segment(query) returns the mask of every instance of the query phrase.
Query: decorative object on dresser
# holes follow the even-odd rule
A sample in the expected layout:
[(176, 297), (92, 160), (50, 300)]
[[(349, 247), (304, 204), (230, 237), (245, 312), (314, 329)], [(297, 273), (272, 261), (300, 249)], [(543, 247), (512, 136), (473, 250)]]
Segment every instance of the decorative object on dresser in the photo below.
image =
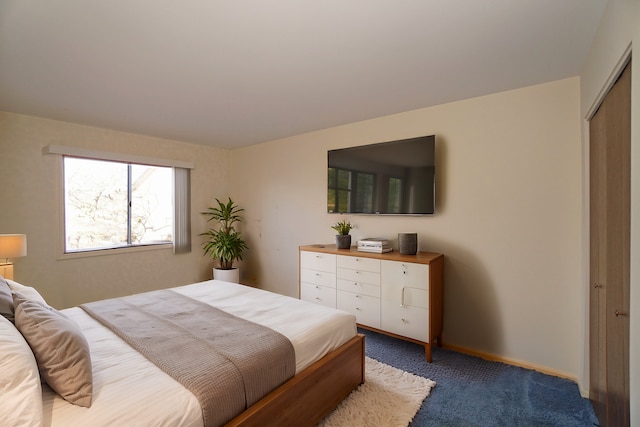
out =
[(444, 254), (418, 251), (415, 255), (404, 255), (396, 252), (384, 253), (362, 252), (353, 247), (348, 251), (337, 249), (335, 245), (309, 245), (299, 247), (300, 287), (300, 298), (309, 301), (346, 311), (355, 315), (359, 326), (424, 345), (426, 361), (431, 362), (431, 352), (434, 342), (440, 347), (443, 324), (443, 294)]
[(393, 250), (390, 243), (387, 239), (379, 238), (367, 238), (358, 241), (357, 250), (362, 252), (383, 253), (391, 252)]
[(415, 255), (417, 252), (417, 233), (398, 233), (398, 248), (400, 253), (404, 255)]
[(0, 275), (7, 279), (14, 280), (14, 275), (13, 264), (10, 259), (26, 256), (27, 252), (27, 243), (25, 234), (4, 234), (0, 236)]
[(206, 232), (200, 234), (209, 238), (203, 244), (205, 254), (218, 261), (220, 267), (213, 269), (214, 279), (222, 280), (235, 283), (239, 283), (239, 270), (233, 267), (234, 260), (242, 260), (242, 253), (248, 249), (246, 242), (243, 240), (240, 234), (235, 228), (234, 224), (242, 222), (242, 218), (239, 213), (245, 210), (240, 208), (229, 198), (226, 204), (215, 198), (218, 206), (210, 207), (202, 214), (209, 217), (208, 221), (213, 220), (218, 223), (218, 229), (213, 228)]
[(336, 245), (337, 249), (349, 249), (351, 246), (351, 236), (348, 234), (353, 227), (348, 220), (338, 221), (334, 226), (330, 227), (337, 232), (336, 239)]

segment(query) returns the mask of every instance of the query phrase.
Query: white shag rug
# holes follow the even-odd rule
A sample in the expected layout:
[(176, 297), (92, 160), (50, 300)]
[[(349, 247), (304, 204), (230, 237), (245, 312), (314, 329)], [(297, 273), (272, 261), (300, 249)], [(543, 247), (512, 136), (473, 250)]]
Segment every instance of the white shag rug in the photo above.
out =
[(416, 414), (425, 398), (429, 395), (432, 388), (437, 384), (433, 381), (404, 371), (366, 357), (365, 368), (365, 383), (361, 385), (354, 391), (317, 425), (321, 427), (357, 427), (362, 426), (397, 427), (406, 427)]

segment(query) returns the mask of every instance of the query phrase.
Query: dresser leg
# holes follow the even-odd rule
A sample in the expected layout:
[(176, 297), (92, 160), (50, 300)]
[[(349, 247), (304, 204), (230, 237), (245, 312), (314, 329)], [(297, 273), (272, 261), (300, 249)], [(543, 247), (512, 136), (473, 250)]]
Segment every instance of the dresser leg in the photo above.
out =
[(431, 343), (426, 343), (425, 345), (424, 343), (426, 360), (429, 363), (433, 362), (432, 361), (432, 352)]

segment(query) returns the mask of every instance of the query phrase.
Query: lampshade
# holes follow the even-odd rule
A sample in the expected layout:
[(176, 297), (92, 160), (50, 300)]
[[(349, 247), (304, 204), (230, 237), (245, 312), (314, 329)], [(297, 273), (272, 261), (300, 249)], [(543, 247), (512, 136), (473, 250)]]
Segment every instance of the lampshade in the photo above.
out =
[(0, 259), (8, 259), (26, 256), (27, 252), (26, 234), (5, 234), (0, 236)]

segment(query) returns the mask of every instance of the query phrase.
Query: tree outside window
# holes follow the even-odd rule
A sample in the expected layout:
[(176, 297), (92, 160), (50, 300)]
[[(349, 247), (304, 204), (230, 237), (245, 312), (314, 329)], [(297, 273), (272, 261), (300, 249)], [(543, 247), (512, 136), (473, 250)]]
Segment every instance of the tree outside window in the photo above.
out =
[(73, 252), (163, 243), (171, 243), (173, 239), (173, 197), (172, 168), (64, 156), (64, 163), (65, 252)]

